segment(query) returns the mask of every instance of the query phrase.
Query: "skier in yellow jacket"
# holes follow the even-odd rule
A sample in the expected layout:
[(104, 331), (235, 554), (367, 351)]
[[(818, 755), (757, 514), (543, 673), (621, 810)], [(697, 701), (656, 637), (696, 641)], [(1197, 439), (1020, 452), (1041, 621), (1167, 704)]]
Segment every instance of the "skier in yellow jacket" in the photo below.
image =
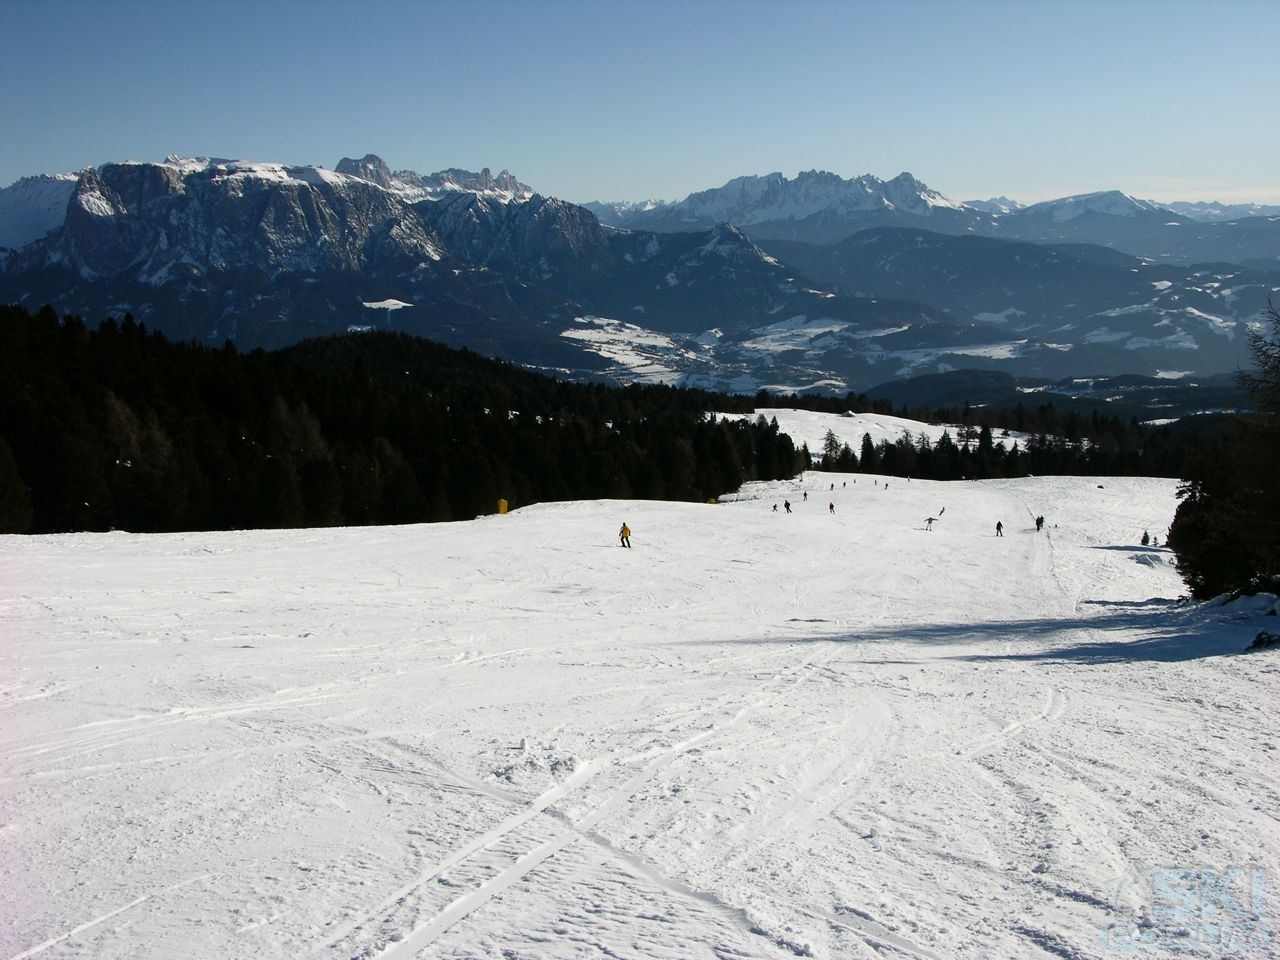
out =
[(621, 527), (619, 534), (620, 542), (622, 546), (629, 548), (631, 547), (630, 540), (631, 531), (628, 525), (624, 522)]

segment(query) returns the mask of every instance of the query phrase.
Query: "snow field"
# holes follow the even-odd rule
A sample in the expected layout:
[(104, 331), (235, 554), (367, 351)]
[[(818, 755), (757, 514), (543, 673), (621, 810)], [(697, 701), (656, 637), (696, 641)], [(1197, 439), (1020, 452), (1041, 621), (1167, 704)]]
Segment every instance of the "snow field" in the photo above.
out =
[[(751, 414), (715, 414), (718, 418), (730, 420), (755, 419), (762, 415), (767, 420), (777, 419), (780, 431), (791, 436), (795, 445), (807, 444), (813, 457), (821, 457), (827, 431), (832, 430), (843, 445), (848, 444), (855, 454), (859, 454), (863, 436), (869, 434), (874, 445), (884, 442), (895, 443), (907, 432), (914, 444), (923, 435), (935, 444), (945, 432), (959, 446), (961, 425), (933, 424), (888, 415), (871, 413), (839, 414), (788, 408), (758, 408)], [(1016, 442), (1025, 443), (1029, 435), (1015, 431), (993, 430), (993, 442), (1010, 447)]]
[[(1234, 655), (1269, 620), (1172, 603), (1183, 590), (1165, 551), (1136, 546), (1144, 528), (1163, 539), (1175, 505), (1173, 480), (1062, 478), (960, 483), (809, 473), (796, 482), (746, 485), (737, 501), (713, 505), (608, 501), (545, 504), (465, 523), (390, 528), (1, 538), (0, 837), (7, 882), (0, 884), (0, 953), (9, 957), (989, 957), (1098, 956), (1101, 933), (1142, 909), (1141, 888), (1121, 882), (1158, 865), (1273, 866), (1280, 851), (1274, 722), (1280, 673), (1271, 655)], [(633, 528), (633, 551), (615, 541), (624, 519)]]

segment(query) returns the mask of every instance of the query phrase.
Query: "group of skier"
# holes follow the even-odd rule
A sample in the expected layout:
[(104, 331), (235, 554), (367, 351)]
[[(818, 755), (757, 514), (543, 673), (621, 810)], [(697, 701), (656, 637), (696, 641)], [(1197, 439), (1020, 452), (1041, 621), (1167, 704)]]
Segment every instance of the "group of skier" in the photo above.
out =
[[(623, 522), (619, 534), (620, 545), (627, 548), (631, 548), (630, 539), (631, 531), (627, 523)], [(938, 515), (926, 518), (924, 522), (925, 530), (931, 531), (934, 523), (938, 521), (945, 511), (944, 507), (938, 511)], [(1038, 515), (1035, 519), (1035, 527), (1037, 532), (1042, 531), (1045, 521), (1044, 515)], [(1003, 522), (998, 520), (995, 526), (995, 536), (1003, 538)], [(790, 499), (783, 499), (782, 504), (784, 512), (788, 514), (792, 513)], [(828, 507), (829, 514), (835, 514), (834, 502), (829, 500)], [(809, 492), (805, 489), (802, 493), (802, 500), (807, 502)], [(778, 513), (778, 503), (773, 503), (771, 512)], [(835, 485), (831, 482), (829, 490), (834, 491)], [(842, 483), (842, 488), (847, 487), (847, 481)], [(887, 481), (884, 486), (888, 488)]]

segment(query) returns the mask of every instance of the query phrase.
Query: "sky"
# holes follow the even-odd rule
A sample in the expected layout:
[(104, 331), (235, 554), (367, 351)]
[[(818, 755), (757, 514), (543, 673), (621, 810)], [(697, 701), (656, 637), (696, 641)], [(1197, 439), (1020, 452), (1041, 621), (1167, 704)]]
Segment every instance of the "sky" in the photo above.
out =
[(334, 166), (341, 157), (378, 153), (395, 169), (507, 168), (540, 192), (573, 201), (675, 199), (746, 174), (824, 169), (849, 177), (870, 173), (887, 179), (905, 170), (956, 200), (1006, 195), (1025, 202), (1109, 188), (1156, 200), (1280, 201), (1280, 4), (1277, 0), (1004, 2), (608, 2), (327, 2), (293, 3), (0, 0), (0, 186), (26, 175), (177, 154)]

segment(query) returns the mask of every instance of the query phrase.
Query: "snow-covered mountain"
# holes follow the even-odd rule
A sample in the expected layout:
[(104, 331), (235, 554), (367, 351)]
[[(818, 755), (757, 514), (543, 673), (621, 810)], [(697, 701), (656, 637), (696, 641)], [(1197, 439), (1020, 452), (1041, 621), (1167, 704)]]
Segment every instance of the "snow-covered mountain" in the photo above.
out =
[(372, 182), (414, 201), (425, 199), (437, 199), (461, 193), (475, 194), (504, 202), (525, 200), (534, 195), (533, 189), (522, 183), (505, 169), (495, 176), (487, 167), (478, 172), (452, 168), (425, 175), (409, 170), (392, 171), (382, 158), (372, 153), (358, 160), (343, 158), (335, 168), (338, 172)]
[(620, 204), (602, 205), (618, 226), (661, 231), (700, 230), (719, 222), (732, 222), (755, 236), (805, 239), (820, 242), (842, 238), (859, 229), (884, 223), (922, 225), (945, 222), (962, 231), (975, 219), (987, 219), (987, 215), (950, 199), (905, 172), (887, 182), (869, 174), (850, 179), (825, 171), (809, 170), (789, 179), (781, 173), (738, 177), (717, 188), (697, 192), (676, 203), (648, 204), (630, 208)]
[(1163, 204), (1165, 208), (1188, 218), (1199, 222), (1214, 223), (1250, 217), (1269, 217), (1280, 216), (1280, 205), (1272, 205), (1248, 203), (1224, 204), (1220, 202), (1191, 202), (1180, 201)]
[[(790, 240), (821, 244), (836, 243), (860, 231), (881, 226), (918, 228), (952, 235), (974, 235), (1044, 242), (1079, 242), (1107, 246), (1135, 256), (1181, 263), (1280, 261), (1280, 218), (1262, 214), (1267, 207), (1206, 205), (1194, 213), (1113, 190), (1064, 197), (1027, 206), (1002, 196), (986, 200), (955, 202), (906, 173), (887, 181), (868, 175), (848, 180), (829, 172), (807, 171), (789, 179), (780, 173), (735, 178), (719, 188), (697, 192), (676, 203), (592, 203), (591, 208), (607, 225), (664, 232), (702, 230), (721, 220), (734, 223), (758, 240)], [(1223, 219), (1238, 212), (1242, 220)]]
[(373, 269), (386, 262), (429, 263), (442, 259), (441, 244), (425, 225), (404, 213), (409, 207), (399, 196), (364, 180), (320, 168), (199, 158), (150, 163), (107, 164), (82, 172), (74, 183), (62, 225), (48, 236), (11, 254), (6, 272), (18, 273), (46, 268), (67, 268), (84, 280), (119, 280), (124, 273), (131, 280), (159, 287), (182, 275), (193, 277), (238, 270), (278, 272)]
[[(100, 176), (105, 167), (131, 166), (164, 168), (176, 172), (181, 178), (213, 171), (217, 176), (277, 183), (295, 182), (340, 184), (346, 176), (376, 185), (411, 202), (426, 199), (439, 199), (463, 193), (476, 194), (502, 202), (521, 201), (533, 196), (533, 190), (505, 170), (494, 176), (488, 168), (475, 172), (452, 168), (424, 176), (411, 170), (392, 171), (380, 157), (370, 153), (358, 161), (343, 157), (334, 173), (318, 166), (295, 166), (273, 163), (258, 163), (218, 158), (169, 156), (159, 163), (105, 164), (92, 170)], [(69, 204), (83, 173), (72, 172), (25, 177), (0, 190), (0, 250), (16, 250), (43, 238), (66, 222)]]
[(1146, 213), (1157, 213), (1165, 208), (1152, 201), (1138, 199), (1116, 190), (1070, 196), (1029, 205), (1018, 210), (1019, 217), (1047, 217), (1058, 223), (1069, 221), (1088, 214), (1116, 217), (1134, 217)]
[(1280, 218), (1254, 217), (1215, 223), (1201, 223), (1154, 201), (1139, 199), (1118, 191), (1105, 191), (1040, 202), (998, 217), (989, 235), (1042, 243), (1073, 242), (1106, 246), (1141, 258), (1187, 264), (1193, 263), (1271, 261), (1280, 266)]
[[(354, 173), (268, 163), (172, 158), (161, 163), (106, 164), (75, 179), (63, 225), (9, 255), (0, 272), (0, 298), (94, 318), (127, 313), (178, 338), (277, 348), (310, 336), (380, 325), (577, 376), (689, 382), (751, 390), (763, 384), (878, 382), (888, 350), (916, 351), (910, 364), (926, 363), (940, 350), (980, 346), (977, 325), (916, 304), (840, 296), (814, 288), (728, 223), (680, 235), (606, 229), (586, 208), (538, 195), (513, 204), (490, 192), (449, 191), (437, 199), (418, 199), (380, 183), (388, 171), (370, 160)], [(644, 363), (631, 363), (641, 343)]]
[(992, 214), (1006, 214), (1023, 208), (1025, 204), (1002, 195), (985, 200), (970, 200), (964, 201), (964, 206)]
[(11, 185), (0, 189), (0, 249), (16, 249), (46, 236), (64, 222), (68, 200), (74, 192), (78, 175), (72, 172), (53, 175), (41, 175), (23, 178)]
[[(676, 204), (645, 203), (627, 214), (669, 229), (607, 227), (586, 207), (534, 194), (509, 175), (449, 170), (423, 177), (369, 156), (339, 163), (340, 170), (202, 157), (102, 165), (73, 176), (27, 179), (2, 194), (0, 229), (26, 241), (0, 258), (0, 299), (96, 319), (127, 313), (178, 338), (278, 348), (309, 336), (386, 326), (576, 377), (691, 383), (732, 390), (865, 387), (893, 378), (976, 366), (1041, 377), (1190, 370), (1205, 374), (1236, 367), (1243, 353), (1243, 331), (1277, 281), (1262, 258), (1248, 271), (1158, 268), (1118, 252), (1161, 231), (1189, 249), (1214, 249), (1244, 260), (1269, 250), (1278, 224), (1264, 217), (1203, 225), (1118, 193), (1091, 195), (995, 214), (954, 203), (906, 174), (889, 181), (812, 172), (795, 177), (744, 177)], [(809, 232), (842, 242), (818, 247), (789, 238)], [(990, 234), (1036, 241), (1001, 245)]]
[(628, 218), (649, 213), (672, 205), (671, 201), (656, 199), (649, 199), (641, 201), (622, 201), (612, 202), (590, 201), (581, 205), (589, 210), (604, 224), (608, 226), (621, 227)]

